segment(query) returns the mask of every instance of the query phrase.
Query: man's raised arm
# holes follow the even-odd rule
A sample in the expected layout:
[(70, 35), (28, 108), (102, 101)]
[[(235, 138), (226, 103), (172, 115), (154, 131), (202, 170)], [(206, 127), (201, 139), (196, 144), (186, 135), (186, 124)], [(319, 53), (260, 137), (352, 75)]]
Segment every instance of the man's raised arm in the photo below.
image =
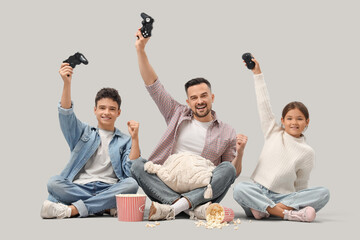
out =
[(140, 72), (145, 84), (148, 86), (153, 84), (157, 79), (158, 78), (154, 70), (150, 64), (145, 51), (145, 47), (150, 38), (144, 38), (141, 33), (139, 29), (135, 36), (139, 39), (137, 39), (135, 45), (137, 51), (138, 61)]

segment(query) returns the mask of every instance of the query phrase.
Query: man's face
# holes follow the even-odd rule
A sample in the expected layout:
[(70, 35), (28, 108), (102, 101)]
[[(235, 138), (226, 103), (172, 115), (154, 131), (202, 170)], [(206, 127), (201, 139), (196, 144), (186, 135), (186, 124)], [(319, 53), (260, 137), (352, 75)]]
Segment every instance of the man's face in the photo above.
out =
[(195, 119), (202, 122), (208, 122), (212, 120), (211, 109), (212, 111), (212, 104), (214, 100), (214, 94), (212, 94), (210, 89), (209, 88), (206, 83), (200, 83), (202, 84), (195, 85), (188, 88), (187, 91), (188, 98), (186, 101), (188, 105), (191, 109), (194, 114)]
[(121, 111), (118, 107), (118, 103), (115, 101), (109, 98), (101, 98), (103, 99), (98, 100), (97, 104), (98, 105), (94, 107), (94, 112), (98, 121), (98, 127), (105, 130), (113, 131), (114, 129), (115, 122), (118, 116), (120, 115)]

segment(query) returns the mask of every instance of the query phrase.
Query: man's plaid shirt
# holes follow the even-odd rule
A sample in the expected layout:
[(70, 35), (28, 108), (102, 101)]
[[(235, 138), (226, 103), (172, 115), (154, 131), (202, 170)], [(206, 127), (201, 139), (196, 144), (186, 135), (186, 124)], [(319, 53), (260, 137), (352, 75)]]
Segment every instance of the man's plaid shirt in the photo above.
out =
[[(174, 146), (179, 133), (178, 132), (179, 127), (182, 122), (192, 120), (193, 116), (192, 110), (187, 106), (179, 103), (171, 97), (159, 80), (156, 80), (153, 84), (146, 87), (151, 96), (157, 105), (161, 113), (164, 117), (168, 127), (157, 146), (150, 156), (148, 160), (158, 164), (163, 164), (167, 158), (171, 155)], [(213, 162), (215, 166), (219, 165), (222, 161), (232, 161), (236, 155), (236, 132), (231, 126), (217, 119), (214, 111), (212, 110), (213, 122), (209, 127), (206, 134), (205, 145), (203, 150), (201, 156)]]

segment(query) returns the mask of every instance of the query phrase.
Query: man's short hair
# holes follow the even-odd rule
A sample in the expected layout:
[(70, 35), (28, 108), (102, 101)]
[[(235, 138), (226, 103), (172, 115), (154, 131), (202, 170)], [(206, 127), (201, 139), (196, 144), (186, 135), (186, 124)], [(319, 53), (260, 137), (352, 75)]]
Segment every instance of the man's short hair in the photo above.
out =
[(186, 94), (189, 87), (203, 83), (205, 83), (209, 88), (211, 92), (211, 85), (209, 81), (204, 78), (195, 78), (190, 80), (185, 84), (185, 88)]
[(118, 103), (118, 109), (120, 109), (121, 103), (121, 98), (117, 90), (113, 88), (102, 88), (101, 90), (97, 92), (95, 100), (95, 106), (97, 106), (97, 102), (102, 99), (105, 98), (109, 98)]

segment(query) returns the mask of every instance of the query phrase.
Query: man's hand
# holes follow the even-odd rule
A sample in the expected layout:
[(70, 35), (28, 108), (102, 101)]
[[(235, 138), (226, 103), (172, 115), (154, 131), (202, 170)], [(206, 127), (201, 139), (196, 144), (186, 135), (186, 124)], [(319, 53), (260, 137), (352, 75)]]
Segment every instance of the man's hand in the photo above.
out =
[(146, 45), (150, 38), (151, 37), (145, 38), (143, 37), (139, 28), (137, 32), (135, 35), (137, 38), (136, 43), (135, 41), (135, 46), (137, 50), (138, 51), (142, 51), (144, 50)]
[[(255, 67), (252, 69), (250, 70), (254, 73), (252, 74), (260, 74), (262, 73), (260, 67), (259, 63), (258, 62), (255, 58), (254, 56), (252, 59), (252, 60), (255, 64)], [(243, 61), (243, 62), (245, 63), (245, 67), (246, 65), (245, 61)]]
[(131, 121), (128, 121), (127, 126), (128, 124), (128, 128), (129, 134), (130, 134), (132, 139), (138, 139), (139, 123), (133, 120), (129, 120)]
[(247, 136), (246, 136), (242, 134), (237, 134), (236, 139), (236, 147), (237, 155), (232, 162), (232, 163), (235, 168), (236, 172), (236, 176), (239, 176), (242, 170), (242, 160), (244, 152), (245, 147), (248, 139)]
[(73, 70), (73, 68), (68, 64), (70, 63), (62, 63), (59, 72), (64, 82), (64, 84), (66, 83), (70, 83), (72, 78)]
[(236, 150), (238, 154), (239, 156), (239, 154), (243, 154), (245, 148), (247, 143), (248, 137), (242, 134), (238, 134), (236, 138), (237, 139), (236, 146)]

